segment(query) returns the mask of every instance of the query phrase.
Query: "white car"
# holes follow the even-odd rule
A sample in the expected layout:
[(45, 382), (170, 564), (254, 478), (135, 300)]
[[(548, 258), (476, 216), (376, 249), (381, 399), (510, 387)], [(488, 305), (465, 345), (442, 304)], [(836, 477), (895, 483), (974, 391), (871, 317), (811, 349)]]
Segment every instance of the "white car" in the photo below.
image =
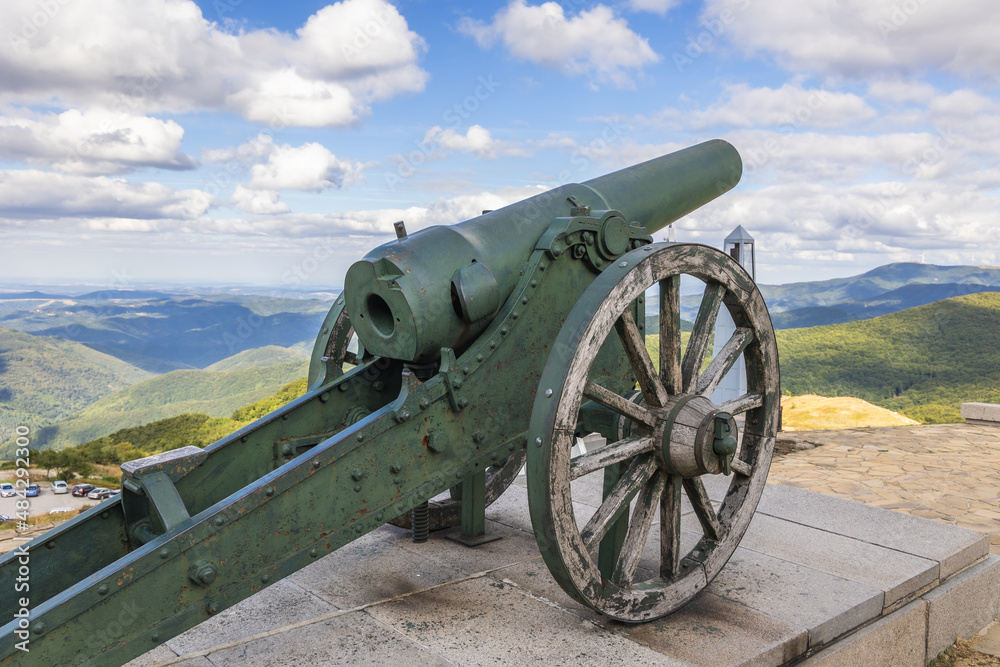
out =
[(16, 495), (15, 487), (10, 483), (0, 483), (0, 497), (11, 497)]
[(57, 494), (65, 494), (69, 493), (69, 487), (65, 481), (58, 480), (51, 483), (51, 489), (52, 493)]

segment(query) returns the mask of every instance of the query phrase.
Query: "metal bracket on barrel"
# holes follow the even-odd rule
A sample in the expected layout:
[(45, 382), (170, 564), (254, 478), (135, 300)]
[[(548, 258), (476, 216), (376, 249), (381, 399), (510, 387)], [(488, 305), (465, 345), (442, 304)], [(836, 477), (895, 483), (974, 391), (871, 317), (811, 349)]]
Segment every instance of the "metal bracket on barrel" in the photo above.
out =
[(458, 390), (462, 387), (463, 383), (462, 377), (464, 375), (458, 367), (456, 356), (452, 348), (442, 348), (441, 353), (441, 361), (439, 374), (441, 375), (447, 392), (450, 405), (453, 411), (457, 412), (468, 405), (467, 399), (458, 396)]
[(570, 217), (556, 217), (536, 244), (536, 250), (544, 250), (554, 259), (569, 250), (575, 259), (583, 259), (595, 272), (600, 272), (612, 261), (629, 250), (652, 242), (652, 238), (645, 228), (636, 223), (628, 223), (622, 213), (616, 210), (592, 210), (571, 198)]
[(123, 477), (122, 486), (123, 490), (122, 501), (130, 538), (138, 544), (149, 542), (158, 535), (169, 531), (191, 517), (174, 484), (206, 460), (208, 454), (198, 447), (188, 446), (122, 464)]

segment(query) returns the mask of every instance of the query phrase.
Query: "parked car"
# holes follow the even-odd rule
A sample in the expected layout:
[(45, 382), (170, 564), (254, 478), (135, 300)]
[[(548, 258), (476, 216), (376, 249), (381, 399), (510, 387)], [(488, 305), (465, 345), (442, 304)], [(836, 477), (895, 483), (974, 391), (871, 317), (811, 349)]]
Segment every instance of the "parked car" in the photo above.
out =
[(0, 486), (0, 497), (11, 497), (17, 494), (14, 485), (10, 483), (2, 483)]
[(6, 516), (7, 515), (0, 514), (0, 523), (10, 522), (15, 521), (15, 518)]
[(120, 493), (120, 489), (111, 489), (108, 497), (111, 498), (117, 497)]
[(109, 497), (110, 493), (110, 489), (99, 487), (95, 488), (87, 494), (87, 498), (92, 499), (99, 500), (103, 500)]
[(39, 484), (29, 484), (26, 489), (25, 496), (28, 497), (35, 497), (39, 495), (41, 491)]
[(86, 497), (96, 486), (89, 484), (78, 484), (73, 487), (72, 492), (72, 496), (77, 497)]
[(64, 481), (58, 480), (51, 483), (51, 489), (54, 494), (65, 494), (69, 492), (68, 484)]

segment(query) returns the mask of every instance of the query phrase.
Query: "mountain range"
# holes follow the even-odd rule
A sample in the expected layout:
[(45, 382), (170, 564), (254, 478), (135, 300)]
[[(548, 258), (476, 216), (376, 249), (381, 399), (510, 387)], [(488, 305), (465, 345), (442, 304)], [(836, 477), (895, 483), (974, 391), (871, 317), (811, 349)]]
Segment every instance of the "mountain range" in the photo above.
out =
[(152, 373), (162, 373), (179, 369), (203, 368), (240, 352), (270, 345), (289, 347), (299, 343), (311, 343), (331, 305), (331, 301), (223, 294), (198, 297), (153, 291), (108, 290), (69, 297), (38, 292), (0, 293), (0, 326), (42, 336), (55, 337), (75, 341)]
[[(42, 291), (0, 292), (0, 443), (8, 443), (18, 423), (32, 426), (34, 446), (59, 447), (99, 438), (117, 430), (184, 413), (223, 417), (238, 407), (274, 393), (280, 386), (305, 375), (309, 351), (331, 301), (220, 294), (201, 296), (153, 290), (107, 290), (76, 295), (67, 288), (67, 294)], [(993, 338), (1000, 325), (1000, 268), (899, 263), (886, 265), (857, 276), (824, 281), (761, 286), (780, 337), (783, 388), (796, 393), (855, 396), (925, 421), (957, 420), (961, 400), (999, 400), (992, 359), (999, 358)], [(693, 320), (701, 297), (682, 297), (684, 320)], [(646, 331), (656, 331), (656, 319), (649, 319)]]
[(760, 286), (776, 329), (799, 328), (863, 320), (931, 303), (942, 299), (976, 293), (1000, 291), (1000, 268), (971, 266), (943, 266), (915, 263), (895, 263), (878, 267), (861, 275), (831, 280)]

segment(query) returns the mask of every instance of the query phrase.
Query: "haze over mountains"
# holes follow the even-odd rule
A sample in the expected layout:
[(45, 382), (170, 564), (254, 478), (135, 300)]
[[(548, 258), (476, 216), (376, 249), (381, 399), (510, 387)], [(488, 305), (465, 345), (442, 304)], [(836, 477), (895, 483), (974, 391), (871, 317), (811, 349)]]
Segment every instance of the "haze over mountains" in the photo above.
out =
[[(201, 296), (154, 290), (113, 290), (80, 294), (0, 290), (0, 458), (18, 423), (31, 425), (34, 447), (63, 447), (102, 437), (117, 430), (184, 413), (224, 416), (241, 406), (274, 394), (285, 384), (305, 375), (309, 350), (332, 301), (223, 294)], [(1000, 368), (991, 360), (1000, 359), (1000, 295), (979, 292), (1000, 292), (1000, 268), (905, 263), (882, 266), (859, 276), (816, 282), (761, 286), (777, 329), (813, 327), (779, 332), (783, 388), (792, 392), (855, 396), (926, 421), (957, 420), (961, 400), (1000, 400)], [(683, 317), (692, 320), (701, 297), (684, 297)]]
[(794, 283), (783, 285), (761, 285), (760, 289), (768, 305), (776, 329), (798, 328), (855, 321), (883, 315), (953, 297), (982, 292), (1000, 292), (1000, 267), (958, 266), (940, 266), (916, 263), (895, 263), (878, 267), (861, 275), (823, 281)]
[(243, 351), (269, 345), (287, 347), (313, 339), (332, 302), (324, 300), (221, 294), (205, 296), (178, 295), (155, 291), (108, 290), (73, 296), (36, 292), (0, 294), (0, 327), (80, 342), (93, 349), (116, 357), (144, 370), (159, 373), (185, 368), (202, 368)]

